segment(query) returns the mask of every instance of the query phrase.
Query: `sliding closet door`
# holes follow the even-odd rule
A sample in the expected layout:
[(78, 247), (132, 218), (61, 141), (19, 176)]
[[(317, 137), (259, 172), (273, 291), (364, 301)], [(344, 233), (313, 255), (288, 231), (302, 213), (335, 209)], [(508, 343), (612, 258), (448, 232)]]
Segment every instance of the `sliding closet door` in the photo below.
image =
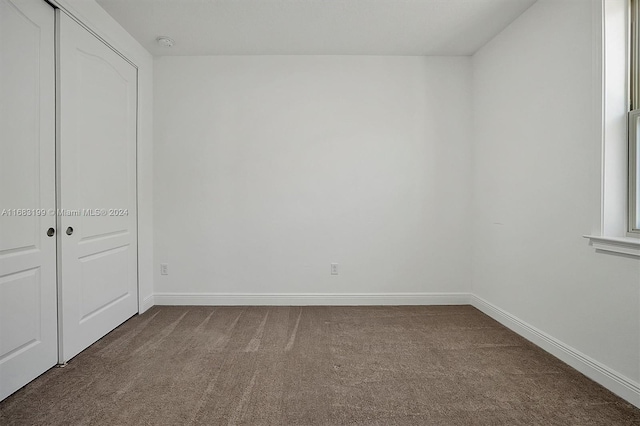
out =
[(55, 204), (55, 117), (54, 10), (42, 0), (0, 0), (0, 401), (54, 365), (57, 360), (56, 269)]
[(136, 146), (137, 70), (114, 51), (59, 10), (59, 85), (58, 202), (63, 214), (59, 215), (59, 253), (61, 362), (67, 361), (137, 312), (136, 170)]

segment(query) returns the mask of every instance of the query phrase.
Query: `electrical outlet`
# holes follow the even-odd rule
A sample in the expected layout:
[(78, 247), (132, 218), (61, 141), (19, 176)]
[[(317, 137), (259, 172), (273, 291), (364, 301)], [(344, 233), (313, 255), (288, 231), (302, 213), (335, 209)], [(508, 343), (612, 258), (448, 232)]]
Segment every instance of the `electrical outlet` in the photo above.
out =
[(338, 264), (336, 263), (331, 263), (331, 275), (338, 275), (339, 271), (338, 270)]
[(161, 263), (160, 266), (160, 271), (161, 275), (168, 275), (168, 264), (164, 263)]

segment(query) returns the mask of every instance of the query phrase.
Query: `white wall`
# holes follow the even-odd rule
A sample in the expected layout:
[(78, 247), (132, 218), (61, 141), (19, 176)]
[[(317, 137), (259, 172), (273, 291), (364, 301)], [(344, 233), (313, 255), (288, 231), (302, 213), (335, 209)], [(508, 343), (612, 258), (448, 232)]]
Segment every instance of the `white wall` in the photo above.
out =
[(474, 135), (473, 279), (472, 290), (474, 294), (571, 348), (618, 377), (637, 392), (640, 375), (640, 259), (595, 252), (581, 235), (592, 233), (599, 224), (600, 210), (601, 140), (594, 117), (594, 106), (598, 100), (598, 53), (599, 21), (590, 1), (540, 0), (473, 57)]
[(139, 288), (138, 302), (140, 314), (153, 305), (153, 273), (154, 267), (153, 260), (153, 161), (153, 57), (103, 9), (94, 0), (48, 0), (79, 20), (136, 65), (138, 69), (138, 113), (137, 158), (138, 234), (138, 266)]
[[(470, 128), (471, 58), (305, 56), (248, 57), (159, 57), (154, 62), (155, 127), (154, 180), (155, 261), (169, 263), (170, 275), (155, 275), (156, 302), (177, 302), (177, 298), (161, 298), (168, 293), (251, 293), (453, 293), (469, 291)], [(340, 263), (340, 276), (330, 276), (330, 262)], [(208, 303), (225, 303), (222, 298), (208, 298)], [(241, 299), (246, 303), (256, 303), (256, 299)], [(192, 297), (184, 302), (199, 303)]]

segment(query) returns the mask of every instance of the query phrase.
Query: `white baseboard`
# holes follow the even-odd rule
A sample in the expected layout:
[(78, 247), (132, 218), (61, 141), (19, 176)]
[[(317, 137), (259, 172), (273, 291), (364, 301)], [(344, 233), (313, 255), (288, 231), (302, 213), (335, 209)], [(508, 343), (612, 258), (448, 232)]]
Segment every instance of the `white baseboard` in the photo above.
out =
[(139, 309), (138, 313), (141, 314), (143, 313), (156, 304), (155, 301), (155, 296), (152, 294), (144, 298), (139, 304)]
[(607, 367), (586, 355), (538, 329), (523, 321), (513, 315), (477, 296), (471, 294), (470, 299), (471, 305), (543, 349), (632, 404), (640, 408), (640, 384)]
[(264, 294), (240, 293), (157, 293), (153, 297), (153, 302), (158, 305), (243, 306), (259, 305), (284, 306), (335, 305), (346, 306), (369, 305), (466, 305), (470, 303), (470, 293), (464, 293), (343, 293), (270, 293)]

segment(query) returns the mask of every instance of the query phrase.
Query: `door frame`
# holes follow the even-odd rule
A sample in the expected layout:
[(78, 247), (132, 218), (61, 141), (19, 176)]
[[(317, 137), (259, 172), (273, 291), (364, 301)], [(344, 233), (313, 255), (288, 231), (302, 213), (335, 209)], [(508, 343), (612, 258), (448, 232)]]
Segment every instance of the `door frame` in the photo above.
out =
[[(60, 145), (61, 141), (60, 110), (60, 65), (59, 61), (60, 31), (60, 23), (59, 14), (63, 13), (77, 23), (99, 41), (135, 68), (136, 77), (136, 97), (135, 118), (136, 122), (135, 139), (135, 184), (136, 194), (135, 198), (136, 210), (136, 231), (135, 235), (136, 245), (136, 290), (137, 315), (141, 312), (142, 299), (140, 281), (140, 263), (139, 192), (139, 180), (138, 176), (139, 164), (139, 142), (140, 126), (139, 122), (140, 110), (140, 75), (139, 68), (136, 64), (78, 18), (56, 0), (42, 0), (54, 7), (55, 17), (54, 31), (55, 69), (55, 172), (56, 177), (55, 192), (56, 211), (60, 208), (59, 202), (60, 186)], [(66, 365), (63, 355), (62, 339), (63, 335), (62, 322), (62, 269), (60, 252), (62, 244), (61, 233), (62, 228), (61, 217), (57, 215), (56, 220), (56, 265), (56, 285), (58, 322), (57, 326), (58, 332), (58, 365), (62, 366)]]

